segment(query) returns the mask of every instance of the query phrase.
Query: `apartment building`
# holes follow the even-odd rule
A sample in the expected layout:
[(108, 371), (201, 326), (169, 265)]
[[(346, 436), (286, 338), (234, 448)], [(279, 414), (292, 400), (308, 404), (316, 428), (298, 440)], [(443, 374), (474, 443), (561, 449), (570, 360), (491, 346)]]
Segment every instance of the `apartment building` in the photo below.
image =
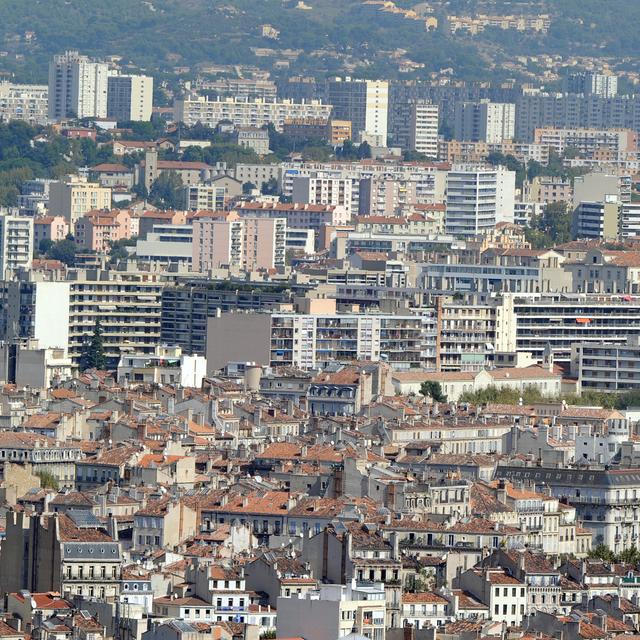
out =
[(513, 140), (515, 135), (515, 123), (516, 105), (509, 103), (495, 103), (487, 101), (478, 102), (462, 102), (455, 105), (454, 136), (456, 140), (477, 142), (482, 141), (489, 143), (500, 143), (506, 140)]
[(422, 204), (443, 203), (445, 199), (446, 176), (450, 166), (446, 164), (428, 163), (402, 163), (395, 165), (373, 161), (367, 161), (360, 163), (289, 163), (282, 165), (281, 186), (284, 195), (292, 196), (294, 181), (305, 176), (320, 180), (351, 180), (351, 213), (357, 213), (379, 215), (388, 215), (389, 211), (383, 210), (384, 202), (379, 208), (374, 200), (367, 205), (360, 206), (360, 185), (363, 180), (398, 183), (391, 188), (410, 194), (407, 196), (403, 195), (402, 201), (414, 201), (413, 204)]
[(23, 181), (21, 188), (21, 192), (17, 199), (17, 204), (22, 215), (28, 215), (33, 217), (47, 214), (48, 209), (49, 193), (49, 187), (53, 180), (49, 179), (38, 178), (38, 179)]
[(233, 362), (253, 361), (274, 366), (292, 366), (304, 369), (312, 369), (324, 364), (340, 361), (364, 360), (385, 361), (395, 368), (406, 369), (420, 367), (423, 361), (422, 319), (418, 316), (404, 315), (393, 315), (335, 314), (335, 301), (322, 300), (323, 305), (334, 310), (328, 314), (306, 314), (284, 313), (243, 315), (239, 314), (224, 314), (220, 317), (209, 319), (207, 335), (207, 361), (210, 372)]
[(615, 294), (622, 295), (637, 294), (639, 288), (640, 272), (640, 254), (634, 251), (624, 252), (595, 248), (591, 248), (580, 258), (567, 264), (566, 268), (572, 275), (574, 292), (593, 294)]
[(578, 387), (580, 391), (588, 391), (623, 392), (640, 389), (640, 335), (630, 335), (625, 342), (614, 344), (585, 343), (572, 345), (572, 368), (578, 379)]
[(286, 220), (282, 218), (262, 218), (242, 217), (236, 212), (213, 214), (205, 212), (193, 219), (193, 243), (192, 266), (195, 272), (203, 272), (223, 266), (250, 271), (261, 269), (272, 269), (284, 265), (285, 251)]
[(352, 131), (357, 142), (367, 138), (378, 146), (385, 146), (388, 132), (388, 108), (389, 86), (388, 81), (379, 81), (336, 77), (328, 80), (326, 86), (327, 101), (333, 108), (332, 114), (334, 118), (351, 121)]
[(614, 75), (592, 72), (581, 72), (568, 75), (564, 83), (564, 87), (567, 93), (600, 96), (606, 98), (612, 98), (617, 95), (618, 85), (618, 77)]
[(633, 238), (640, 236), (640, 203), (621, 203), (619, 208), (618, 225), (618, 237), (622, 240)]
[(285, 120), (283, 127), (283, 131), (286, 135), (294, 140), (310, 140), (314, 139), (325, 140), (333, 147), (340, 146), (347, 140), (352, 140), (352, 126), (350, 120), (343, 120), (332, 118), (328, 122), (322, 119), (292, 119)]
[(343, 207), (350, 218), (352, 211), (352, 181), (348, 178), (338, 178), (326, 176), (314, 176), (302, 177), (294, 177), (292, 181), (292, 199), (294, 203), (317, 205), (330, 205)]
[(389, 133), (393, 146), (398, 146), (405, 150), (412, 150), (434, 159), (438, 157), (439, 106), (423, 100), (413, 100), (405, 103), (395, 103), (390, 114), (390, 129)]
[(595, 157), (601, 160), (616, 160), (623, 159), (630, 152), (637, 150), (637, 133), (629, 129), (605, 129), (601, 130), (586, 128), (568, 129), (548, 127), (536, 129), (534, 133), (534, 143), (543, 145), (551, 149), (559, 155), (563, 156), (568, 149), (575, 150), (582, 157), (590, 158)]
[(49, 187), (49, 214), (53, 216), (62, 216), (72, 226), (87, 213), (91, 211), (111, 209), (111, 189), (107, 187), (102, 187), (98, 183), (90, 182), (84, 177), (76, 176), (69, 176), (65, 179), (52, 182)]
[(362, 215), (375, 216), (383, 216), (411, 209), (415, 205), (424, 205), (433, 203), (433, 186), (431, 181), (407, 180), (388, 178), (374, 178), (370, 177), (361, 179), (359, 183), (358, 213)]
[(151, 117), (153, 104), (153, 78), (149, 76), (137, 75), (113, 75), (108, 78), (107, 95), (107, 117), (123, 122), (132, 121), (149, 121)]
[(522, 197), (523, 201), (532, 203), (547, 204), (559, 202), (571, 203), (573, 200), (573, 187), (570, 180), (562, 177), (554, 177), (536, 176), (530, 181), (525, 181), (523, 185), (523, 193)]
[(630, 176), (621, 176), (597, 171), (574, 177), (573, 206), (574, 208), (579, 206), (581, 202), (613, 202), (615, 201), (627, 203), (631, 202), (631, 180)]
[(175, 101), (174, 106), (174, 119), (191, 127), (197, 123), (214, 128), (223, 120), (230, 121), (236, 127), (262, 127), (273, 124), (277, 130), (281, 131), (286, 120), (294, 118), (321, 118), (328, 121), (331, 114), (332, 106), (317, 100), (306, 102), (295, 102), (290, 100), (264, 99), (252, 99), (236, 97), (230, 98), (213, 98), (191, 95)]
[(226, 191), (224, 186), (220, 186), (199, 184), (183, 186), (184, 209), (188, 211), (218, 211), (225, 209), (226, 199)]
[(614, 344), (622, 342), (629, 336), (640, 334), (640, 302), (633, 299), (603, 293), (589, 295), (581, 294), (515, 296), (513, 300), (513, 318), (516, 328), (516, 351), (521, 352), (530, 352), (537, 361), (541, 362), (548, 344), (557, 363), (567, 365), (571, 360), (572, 343), (607, 344)]
[(282, 637), (304, 637), (310, 640), (333, 640), (355, 634), (375, 640), (385, 640), (386, 614), (385, 589), (384, 583), (359, 583), (354, 579), (350, 585), (334, 584), (322, 584), (317, 591), (309, 591), (296, 597), (281, 597), (277, 598), (278, 624), (278, 634)]
[(619, 229), (619, 204), (615, 195), (611, 201), (602, 202), (597, 202), (581, 201), (573, 213), (572, 223), (574, 236), (579, 239), (606, 239), (611, 240), (617, 238)]
[(226, 281), (211, 281), (203, 282), (193, 281), (165, 287), (162, 292), (161, 313), (161, 339), (163, 343), (180, 346), (185, 353), (205, 355), (207, 342), (207, 319), (218, 314), (233, 311), (270, 311), (276, 309), (282, 304), (292, 302), (292, 296), (287, 287), (257, 282), (249, 284), (245, 283), (233, 283), (230, 287)]
[(71, 270), (66, 281), (47, 281), (19, 280), (4, 283), (1, 290), (3, 298), (3, 316), (0, 325), (6, 340), (21, 338), (36, 338), (41, 348), (66, 348), (75, 365), (79, 362), (85, 342), (92, 333), (98, 320), (101, 324), (105, 353), (110, 364), (115, 366), (123, 353), (128, 351), (153, 353), (160, 339), (160, 298), (163, 286), (172, 280), (171, 276), (156, 273), (128, 271), (103, 271), (89, 270)]
[(580, 520), (583, 527), (591, 531), (594, 545), (603, 544), (617, 553), (630, 546), (639, 538), (640, 528), (636, 514), (640, 503), (640, 479), (635, 473), (626, 473), (622, 470), (603, 468), (559, 468), (499, 465), (496, 470), (496, 477), (511, 481), (516, 484), (521, 482), (550, 490), (552, 496), (559, 498), (576, 509), (576, 517)]
[(48, 85), (38, 85), (16, 84), (3, 80), (0, 84), (0, 122), (7, 122), (15, 120), (21, 120), (33, 125), (45, 125), (49, 123), (48, 106)]
[(63, 216), (45, 216), (33, 219), (34, 233), (34, 247), (37, 249), (42, 241), (49, 241), (56, 242), (65, 239), (69, 233), (69, 225)]
[(513, 222), (513, 216), (515, 197), (515, 173), (501, 167), (492, 169), (457, 164), (447, 175), (445, 228), (447, 233), (457, 236), (473, 236), (494, 228), (500, 222)]
[(277, 95), (277, 88), (275, 82), (270, 80), (247, 78), (240, 78), (224, 77), (216, 80), (202, 79), (197, 81), (196, 85), (198, 89), (205, 90), (219, 96), (233, 96), (245, 98), (265, 98), (275, 99)]
[(533, 141), (535, 129), (545, 127), (556, 127), (566, 129), (591, 128), (600, 130), (626, 128), (640, 132), (640, 99), (636, 96), (623, 96), (607, 97), (596, 95), (557, 94), (530, 92), (517, 97), (516, 102), (516, 139), (523, 141)]
[(49, 82), (48, 87), (49, 109), (49, 118), (54, 121), (69, 117), (84, 118), (96, 117), (103, 118), (107, 116), (108, 80), (110, 73), (108, 64), (91, 60), (87, 56), (81, 55), (76, 51), (68, 51), (63, 54), (54, 56), (49, 66)]
[(549, 156), (549, 149), (541, 144), (508, 140), (495, 143), (450, 140), (452, 141), (438, 140), (438, 160), (455, 164), (478, 164), (486, 161), (490, 153), (497, 153), (513, 156), (519, 161), (525, 164), (532, 160), (544, 165), (548, 164)]
[(147, 232), (144, 238), (139, 238), (136, 243), (135, 254), (140, 260), (148, 261), (158, 265), (166, 266), (180, 264), (187, 266), (192, 265), (193, 247), (193, 227), (189, 224), (155, 224), (151, 231)]
[(19, 269), (31, 269), (34, 244), (34, 226), (32, 218), (14, 215), (4, 212), (0, 212), (0, 277), (8, 278), (10, 273)]
[(251, 149), (257, 154), (263, 156), (269, 154), (269, 134), (268, 129), (251, 127), (236, 127), (234, 134), (234, 139), (236, 144), (245, 148)]
[(125, 209), (115, 211), (90, 211), (75, 222), (74, 239), (78, 248), (107, 254), (111, 247), (111, 243), (131, 237), (131, 213)]
[(7, 521), (7, 535), (2, 553), (3, 575), (3, 586), (7, 591), (16, 592), (25, 589), (34, 593), (56, 591), (66, 598), (79, 596), (100, 598), (112, 604), (118, 597), (120, 588), (122, 555), (121, 545), (96, 527), (87, 527), (78, 514), (72, 514), (77, 519), (78, 523), (70, 515), (60, 514), (30, 515), (13, 512)]
[(324, 226), (342, 226), (348, 224), (350, 220), (350, 213), (344, 205), (322, 204), (280, 203), (271, 204), (256, 202), (240, 202), (233, 210), (241, 217), (264, 218), (270, 219), (277, 218), (282, 218), (286, 220), (287, 228), (320, 230)]
[(157, 147), (146, 151), (144, 160), (139, 166), (138, 181), (144, 180), (145, 187), (150, 191), (156, 179), (161, 175), (169, 172), (178, 176), (181, 180), (183, 185), (197, 185), (212, 179), (226, 171), (226, 165), (221, 165), (211, 166), (204, 162), (194, 161), (159, 160)]

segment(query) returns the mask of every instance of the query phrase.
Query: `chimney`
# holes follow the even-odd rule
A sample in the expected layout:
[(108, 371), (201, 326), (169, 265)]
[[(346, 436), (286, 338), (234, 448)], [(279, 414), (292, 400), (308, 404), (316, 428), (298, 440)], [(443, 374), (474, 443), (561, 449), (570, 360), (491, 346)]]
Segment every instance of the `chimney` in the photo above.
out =
[(170, 396), (167, 401), (167, 413), (170, 415), (175, 415), (175, 406), (176, 402), (174, 398), (175, 397)]

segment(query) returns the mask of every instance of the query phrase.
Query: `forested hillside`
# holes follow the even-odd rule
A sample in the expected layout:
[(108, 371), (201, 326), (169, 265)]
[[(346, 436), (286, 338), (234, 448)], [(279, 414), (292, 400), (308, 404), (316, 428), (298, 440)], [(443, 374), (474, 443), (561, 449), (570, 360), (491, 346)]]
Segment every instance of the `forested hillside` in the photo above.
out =
[[(208, 63), (249, 64), (270, 68), (273, 58), (255, 56), (255, 47), (276, 49), (276, 58), (282, 50), (293, 49), (290, 72), (301, 71), (327, 74), (347, 69), (363, 75), (391, 75), (399, 73), (395, 58), (402, 54), (416, 64), (415, 78), (451, 66), (460, 78), (487, 78), (500, 72), (500, 62), (540, 52), (549, 54), (630, 57), (637, 56), (639, 47), (635, 31), (640, 19), (640, 3), (636, 0), (536, 0), (529, 2), (480, 2), (476, 0), (418, 3), (412, 0), (397, 0), (396, 6), (439, 18), (439, 28), (428, 33), (422, 20), (408, 19), (401, 14), (380, 11), (380, 7), (357, 0), (305, 0), (301, 8), (296, 0), (0, 0), (0, 69), (14, 72), (20, 80), (43, 81), (46, 77), (46, 63), (51, 54), (72, 47), (98, 56), (116, 55), (152, 71)], [(525, 14), (549, 13), (553, 18), (547, 34), (526, 34), (492, 27), (477, 35), (448, 33), (447, 16), (453, 14), (473, 15), (478, 13)], [(261, 26), (268, 23), (281, 32), (277, 41), (263, 37)]]

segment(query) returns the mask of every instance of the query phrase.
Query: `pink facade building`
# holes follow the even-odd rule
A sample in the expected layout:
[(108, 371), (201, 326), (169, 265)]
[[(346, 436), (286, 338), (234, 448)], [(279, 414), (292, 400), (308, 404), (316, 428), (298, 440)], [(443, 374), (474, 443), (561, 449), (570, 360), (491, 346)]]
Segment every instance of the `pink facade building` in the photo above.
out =
[(131, 230), (132, 229), (130, 212), (126, 210), (115, 210), (111, 211), (91, 211), (77, 221), (75, 225), (75, 240), (78, 247), (102, 253), (108, 252), (112, 242), (132, 237)]
[(192, 269), (196, 272), (201, 272), (222, 267), (229, 267), (250, 271), (285, 266), (285, 247), (286, 221), (281, 218), (242, 218), (235, 212), (202, 212), (193, 217), (193, 246)]
[(341, 226), (350, 222), (350, 212), (343, 205), (330, 205), (295, 203), (277, 203), (241, 202), (234, 209), (241, 217), (262, 218), (284, 218), (288, 228), (301, 229), (309, 228), (318, 231), (325, 225), (334, 226)]
[(34, 246), (37, 248), (43, 240), (49, 240), (53, 242), (59, 241), (65, 239), (69, 233), (69, 224), (63, 216), (47, 216), (34, 219)]

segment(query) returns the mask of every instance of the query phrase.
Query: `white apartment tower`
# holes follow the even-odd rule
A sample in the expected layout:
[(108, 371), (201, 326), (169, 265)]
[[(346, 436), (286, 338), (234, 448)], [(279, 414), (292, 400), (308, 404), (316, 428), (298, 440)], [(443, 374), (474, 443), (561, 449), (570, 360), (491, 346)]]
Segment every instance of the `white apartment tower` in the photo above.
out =
[(3, 279), (8, 277), (8, 272), (21, 268), (30, 269), (32, 262), (34, 226), (32, 217), (18, 216), (3, 212), (0, 216), (0, 273)]
[(63, 54), (56, 55), (50, 63), (49, 70), (49, 119), (54, 120), (60, 120), (69, 117), (83, 118), (88, 117), (107, 117), (108, 78), (110, 73), (108, 63), (93, 61), (75, 51), (68, 51)]
[(465, 237), (473, 236), (494, 228), (498, 222), (513, 222), (515, 203), (515, 172), (509, 171), (502, 167), (487, 168), (459, 165), (452, 168), (447, 175), (445, 227), (448, 234)]
[(0, 122), (8, 122), (12, 120), (22, 120), (31, 124), (44, 125), (48, 124), (48, 85), (28, 85), (16, 84), (2, 81), (0, 85)]
[(316, 205), (330, 205), (343, 207), (350, 218), (352, 211), (352, 178), (335, 177), (318, 172), (311, 176), (295, 176), (292, 181), (292, 201), (296, 203)]
[(151, 120), (153, 101), (153, 77), (138, 75), (118, 75), (108, 77), (108, 89), (107, 116), (121, 121), (147, 121)]
[(405, 150), (417, 151), (431, 158), (437, 158), (438, 150), (439, 110), (438, 105), (422, 100), (413, 100), (408, 102), (396, 104), (390, 117), (390, 134), (393, 146), (398, 146)]
[(480, 102), (466, 102), (457, 104), (455, 112), (454, 133), (455, 139), (460, 141), (483, 142), (494, 144), (513, 139), (515, 135), (515, 103), (494, 103), (487, 101)]
[(387, 81), (376, 81), (347, 78), (333, 78), (327, 82), (327, 102), (333, 106), (333, 117), (337, 119), (350, 120), (352, 124), (352, 130), (357, 140), (366, 139), (372, 140), (380, 146), (386, 145), (388, 130), (388, 108), (389, 86)]

